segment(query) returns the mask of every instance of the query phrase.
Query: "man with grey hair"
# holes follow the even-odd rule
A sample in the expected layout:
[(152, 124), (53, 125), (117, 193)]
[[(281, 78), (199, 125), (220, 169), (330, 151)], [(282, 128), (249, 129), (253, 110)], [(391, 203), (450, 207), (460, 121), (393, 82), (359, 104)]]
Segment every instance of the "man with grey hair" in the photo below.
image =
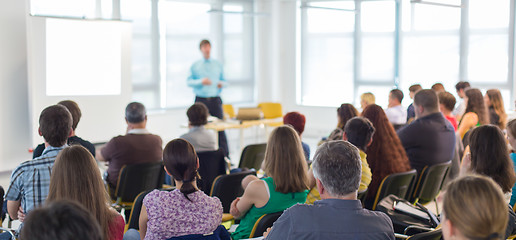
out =
[(107, 176), (106, 180), (112, 189), (116, 188), (117, 181), (120, 169), (125, 165), (129, 165), (142, 163), (162, 161), (162, 140), (159, 136), (151, 134), (149, 132), (146, 128), (147, 118), (145, 106), (143, 104), (136, 102), (132, 102), (127, 105), (125, 113), (125, 118), (127, 125), (127, 130), (126, 135), (112, 138), (104, 147), (97, 151), (97, 160), (108, 162)]
[(322, 200), (317, 201), (312, 205), (299, 204), (287, 209), (275, 223), (272, 228), (265, 233), (266, 239), (297, 239), (374, 239), (395, 239), (391, 220), (384, 213), (372, 211), (363, 208), (361, 202), (356, 198), (361, 176), (361, 162), (358, 149), (349, 142), (339, 140), (327, 142), (320, 146), (316, 152), (312, 166), (317, 187)]

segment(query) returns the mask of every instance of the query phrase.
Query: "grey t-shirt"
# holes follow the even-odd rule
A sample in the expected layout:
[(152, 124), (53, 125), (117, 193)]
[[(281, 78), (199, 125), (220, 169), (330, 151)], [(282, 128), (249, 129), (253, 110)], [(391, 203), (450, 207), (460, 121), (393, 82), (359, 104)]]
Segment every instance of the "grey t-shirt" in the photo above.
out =
[(217, 150), (219, 148), (216, 136), (214, 132), (206, 129), (202, 126), (197, 126), (190, 128), (188, 133), (182, 135), (181, 137), (189, 142), (193, 145), (196, 152), (213, 151)]

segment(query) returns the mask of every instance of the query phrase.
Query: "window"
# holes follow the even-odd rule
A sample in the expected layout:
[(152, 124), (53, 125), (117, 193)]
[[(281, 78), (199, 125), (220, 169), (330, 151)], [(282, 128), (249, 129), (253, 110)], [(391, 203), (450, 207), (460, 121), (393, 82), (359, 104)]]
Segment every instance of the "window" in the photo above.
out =
[[(122, 0), (122, 18), (134, 21), (133, 50), (133, 99), (144, 103), (150, 108), (170, 108), (187, 106), (193, 103), (194, 97), (193, 90), (185, 83), (190, 73), (190, 68), (193, 63), (202, 58), (199, 48), (199, 42), (203, 39), (209, 39), (212, 46), (211, 56), (224, 64), (224, 74), (229, 86), (222, 91), (222, 96), (224, 103), (247, 102), (254, 102), (253, 35), (253, 17), (242, 14), (242, 12), (253, 12), (253, 1), (240, 2), (210, 1), (162, 1), (154, 0), (150, 2), (134, 0)], [(143, 8), (146, 14), (141, 14)]]

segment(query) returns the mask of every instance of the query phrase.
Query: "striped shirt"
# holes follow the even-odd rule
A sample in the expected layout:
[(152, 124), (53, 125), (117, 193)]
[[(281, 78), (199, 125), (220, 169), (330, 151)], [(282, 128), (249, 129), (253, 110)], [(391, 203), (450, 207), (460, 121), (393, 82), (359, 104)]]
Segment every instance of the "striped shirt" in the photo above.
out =
[(24, 162), (17, 167), (12, 173), (10, 181), (10, 185), (5, 195), (5, 200), (12, 201), (17, 201), (21, 200), (21, 206), (26, 213), (43, 204), (47, 197), (49, 191), (49, 187), (51, 170), (54, 164), (55, 159), (57, 155), (66, 145), (62, 147), (54, 147), (50, 146), (45, 149), (40, 157)]

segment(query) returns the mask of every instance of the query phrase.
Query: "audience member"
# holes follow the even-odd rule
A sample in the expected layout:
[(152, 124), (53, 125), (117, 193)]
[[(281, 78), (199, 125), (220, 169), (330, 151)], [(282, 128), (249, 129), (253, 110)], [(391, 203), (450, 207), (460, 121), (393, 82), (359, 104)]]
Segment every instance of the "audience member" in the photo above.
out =
[(143, 104), (137, 102), (133, 102), (128, 104), (125, 111), (125, 117), (127, 125), (127, 134), (123, 136), (118, 136), (111, 139), (100, 151), (97, 155), (97, 160), (102, 161), (106, 161), (109, 163), (107, 171), (107, 177), (106, 179), (111, 189), (115, 189), (117, 182), (120, 169), (125, 165), (153, 162), (159, 162), (162, 158), (162, 141), (160, 137), (156, 135), (150, 134), (146, 128), (147, 120), (146, 110)]
[[(465, 95), (465, 91), (469, 89), (470, 87), (470, 83), (466, 81), (459, 81), (455, 86), (457, 94), (458, 95), (460, 99), (464, 99)], [(456, 108), (453, 112), (453, 113), (459, 121), (462, 119), (462, 116), (465, 112), (466, 108), (466, 104), (465, 102), (461, 100)]]
[(313, 170), (322, 200), (316, 201), (314, 205), (297, 204), (286, 210), (269, 231), (265, 238), (270, 240), (303, 239), (390, 239), (394, 240), (394, 233), (392, 223), (388, 216), (383, 213), (364, 209), (361, 203), (357, 198), (361, 172), (361, 163), (358, 149), (347, 141), (329, 141), (320, 146), (316, 152), (313, 164)]
[(123, 217), (113, 209), (110, 208), (110, 201), (97, 164), (95, 160), (88, 150), (79, 145), (64, 148), (58, 155), (52, 170), (52, 175), (50, 179), (49, 192), (46, 202), (51, 202), (65, 200), (74, 201), (80, 204), (87, 210), (93, 214), (93, 216), (100, 225), (103, 239), (118, 240), (122, 240), (125, 225)]
[(66, 145), (67, 140), (71, 133), (72, 129), (72, 117), (69, 111), (62, 105), (53, 105), (44, 109), (41, 113), (39, 120), (39, 134), (43, 136), (46, 147), (41, 156), (29, 161), (24, 162), (14, 169), (11, 176), (9, 187), (5, 195), (5, 199), (7, 202), (7, 207), (10, 217), (15, 220), (19, 218), (18, 213), (23, 217), (24, 213), (28, 213), (35, 208), (43, 204), (48, 195), (51, 170), (54, 164), (55, 159), (58, 154)]
[(486, 107), (488, 107), (488, 111), (489, 115), (490, 123), (499, 127), (500, 129), (504, 130), (506, 125), (507, 119), (507, 115), (505, 111), (503, 99), (499, 90), (497, 89), (490, 89), (486, 91), (484, 98), (484, 99)]
[(394, 125), (402, 125), (406, 123), (407, 119), (407, 111), (402, 107), (401, 103), (403, 99), (403, 92), (398, 89), (394, 89), (390, 91), (389, 96), (388, 102), (388, 107), (385, 111), (385, 113), (389, 121), (390, 122)]
[(347, 121), (354, 117), (358, 116), (359, 114), (355, 107), (352, 104), (346, 103), (340, 106), (337, 110), (338, 122), (337, 128), (334, 130), (332, 132), (327, 139), (328, 140), (342, 140), (342, 139), (345, 123), (346, 125)]
[[(407, 109), (407, 123), (408, 123), (412, 122), (415, 118), (415, 114), (413, 104), (412, 102)], [(416, 92), (422, 89), (422, 86), (419, 84), (414, 84), (409, 87), (409, 95), (410, 99), (413, 99)]]
[(242, 182), (242, 186), (245, 190), (243, 196), (236, 199), (232, 202), (230, 212), (236, 219), (241, 219), (240, 223), (236, 230), (232, 235), (232, 239), (236, 240), (249, 237), (255, 223), (263, 214), (278, 212), (282, 211), (296, 204), (305, 202), (308, 187), (307, 172), (307, 165), (304, 160), (300, 137), (293, 128), (289, 126), (280, 126), (273, 130), (268, 141), (263, 164), (263, 169), (268, 177), (260, 180), (253, 175), (246, 177)]
[(375, 104), (375, 98), (374, 94), (370, 92), (366, 92), (366, 93), (361, 94), (360, 99), (361, 97), (361, 103), (360, 101), (361, 107), (361, 109), (364, 110), (367, 105), (374, 104)]
[(417, 119), (410, 124), (402, 128), (397, 132), (409, 159), (411, 167), (421, 173), (424, 167), (446, 162), (451, 161), (454, 156), (455, 150), (455, 132), (453, 127), (443, 116), (439, 109), (439, 103), (437, 95), (433, 90), (425, 89), (417, 92), (414, 98), (414, 107)]
[[(507, 138), (508, 142), (512, 149), (510, 153), (510, 157), (513, 163), (513, 167), (514, 167), (516, 172), (516, 153), (514, 152), (516, 149), (516, 137), (515, 139), (516, 133), (516, 119), (512, 119), (514, 120), (509, 121), (506, 128), (507, 132)], [(516, 203), (516, 184), (512, 187), (510, 203), (508, 204), (513, 207)]]
[(196, 102), (187, 110), (187, 114), (189, 121), (189, 132), (180, 137), (186, 140), (193, 145), (196, 152), (210, 151), (214, 151), (218, 149), (218, 145), (217, 138), (214, 132), (206, 129), (204, 127), (208, 122), (207, 118), (209, 114), (208, 108), (201, 102)]
[(390, 174), (396, 173), (405, 172), (411, 169), (409, 160), (399, 138), (394, 130), (393, 126), (389, 123), (384, 111), (380, 106), (374, 104), (369, 106), (362, 112), (362, 116), (370, 120), (376, 130), (372, 143), (365, 152), (367, 155), (367, 161), (372, 173), (372, 180), (368, 188), (367, 199), (373, 199), (383, 178)]
[(432, 85), (431, 90), (432, 90), (437, 94), (439, 94), (441, 92), (446, 92), (446, 91), (442, 83), (436, 83)]
[[(58, 103), (59, 104), (65, 106), (70, 112), (72, 116), (72, 132), (70, 136), (67, 141), (68, 145), (80, 144), (89, 150), (91, 154), (95, 157), (95, 147), (92, 143), (81, 138), (76, 135), (76, 129), (82, 115), (79, 107), (77, 103), (71, 100), (65, 100)], [(41, 156), (45, 148), (45, 144), (43, 143), (36, 147), (33, 151), (33, 158)]]
[(452, 113), (453, 109), (455, 108), (456, 100), (454, 96), (451, 93), (447, 92), (441, 92), (438, 94), (439, 104), (439, 108), (441, 112), (447, 120), (451, 123), (454, 128), (456, 132), (458, 128), (458, 123), (456, 118), (455, 117)]
[(36, 239), (41, 240), (68, 240), (72, 239), (79, 240), (105, 240), (102, 234), (101, 228), (89, 211), (79, 204), (68, 201), (56, 201), (45, 206), (34, 210), (28, 215), (23, 229), (20, 236), (20, 240), (32, 240)]
[(441, 215), (442, 232), (444, 240), (463, 239), (476, 239), (497, 240), (505, 239), (504, 232), (507, 225), (508, 217), (507, 208), (504, 203), (503, 196), (499, 186), (490, 179), (482, 176), (465, 176), (450, 182), (445, 191), (443, 202), (443, 211)]
[(199, 163), (198, 158), (193, 146), (188, 142), (183, 139), (174, 139), (168, 143), (164, 150), (163, 157), (166, 172), (174, 179), (177, 188), (171, 192), (167, 191), (155, 190), (146, 195), (144, 199), (140, 215), (139, 226), (140, 232), (131, 228), (125, 235), (123, 239), (162, 239), (193, 234), (207, 234), (213, 232), (221, 223), (223, 207), (218, 198), (208, 196), (198, 189), (196, 181), (199, 177), (198, 173)]
[[(372, 173), (367, 161), (367, 155), (365, 152), (368, 146), (372, 144), (373, 135), (375, 131), (373, 124), (366, 118), (362, 117), (354, 117), (346, 123), (343, 136), (343, 140), (349, 142), (355, 146), (359, 149), (360, 158), (362, 163), (361, 166), (362, 171), (360, 185), (358, 190), (359, 194), (367, 189), (371, 181), (371, 177)], [(307, 197), (306, 204), (313, 204), (317, 200), (321, 199), (320, 195), (316, 188), (316, 184), (315, 179), (313, 175), (312, 169), (310, 169), (308, 173), (310, 191)]]
[[(306, 120), (305, 116), (302, 114), (298, 112), (290, 112), (286, 114), (285, 114), (283, 118), (283, 123), (289, 125), (291, 125), (296, 131), (301, 139), (302, 138), (302, 134), (304, 131)], [(310, 157), (310, 149), (309, 145), (301, 141), (302, 146), (304, 154), (306, 161), (309, 161)]]
[(459, 137), (460, 135), (462, 139), (468, 131), (474, 127), (489, 123), (489, 119), (483, 98), (482, 94), (479, 89), (472, 88), (467, 90), (466, 89), (464, 100), (466, 104), (466, 109), (464, 114), (459, 124), (458, 131)]

